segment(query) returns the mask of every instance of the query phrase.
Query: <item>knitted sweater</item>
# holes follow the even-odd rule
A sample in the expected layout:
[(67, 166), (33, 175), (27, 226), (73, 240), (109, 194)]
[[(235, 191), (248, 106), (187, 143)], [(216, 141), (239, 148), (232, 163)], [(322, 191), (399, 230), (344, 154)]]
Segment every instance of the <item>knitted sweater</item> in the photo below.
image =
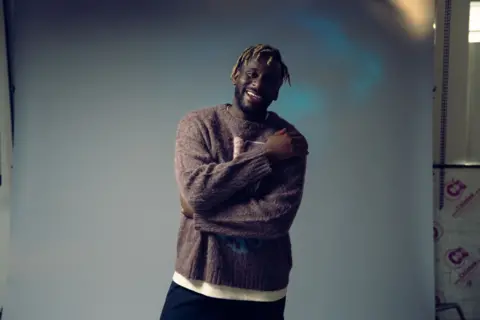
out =
[[(271, 111), (264, 123), (250, 122), (233, 116), (228, 109), (228, 104), (192, 111), (179, 121), (176, 140), (175, 170), (179, 191), (195, 212), (192, 218), (182, 216), (177, 243), (176, 272), (191, 280), (201, 280), (213, 284), (253, 290), (270, 291), (287, 288), (292, 263), (291, 246), (289, 231), (301, 203), (306, 167), (306, 159), (298, 157), (271, 164), (267, 158), (264, 143), (271, 134), (285, 127), (290, 132), (298, 132), (292, 125)], [(240, 139), (243, 143), (242, 152), (234, 158), (234, 146)]]

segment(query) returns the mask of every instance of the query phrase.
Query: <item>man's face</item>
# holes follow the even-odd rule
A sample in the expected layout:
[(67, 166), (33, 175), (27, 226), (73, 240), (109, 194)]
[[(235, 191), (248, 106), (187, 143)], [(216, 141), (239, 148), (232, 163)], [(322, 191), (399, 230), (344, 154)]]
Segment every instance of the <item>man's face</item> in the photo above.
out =
[(279, 63), (274, 61), (269, 62), (269, 56), (261, 57), (257, 60), (253, 59), (241, 68), (234, 79), (235, 91), (235, 98), (236, 102), (243, 112), (251, 114), (260, 113), (264, 113), (272, 102), (276, 100), (283, 80), (282, 78), (281, 67)]

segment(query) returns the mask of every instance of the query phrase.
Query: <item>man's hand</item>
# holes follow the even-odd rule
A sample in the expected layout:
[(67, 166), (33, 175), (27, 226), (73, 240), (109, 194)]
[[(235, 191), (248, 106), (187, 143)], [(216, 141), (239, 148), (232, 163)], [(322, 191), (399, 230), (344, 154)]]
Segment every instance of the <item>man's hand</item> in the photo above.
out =
[(298, 134), (289, 134), (286, 129), (281, 129), (283, 130), (278, 131), (269, 137), (266, 143), (267, 155), (272, 161), (285, 160), (294, 157), (300, 157), (308, 155), (308, 144), (305, 138)]
[(192, 208), (191, 207), (181, 195), (180, 196), (181, 208), (181, 212), (185, 217), (189, 218), (193, 218), (193, 213), (194, 213)]

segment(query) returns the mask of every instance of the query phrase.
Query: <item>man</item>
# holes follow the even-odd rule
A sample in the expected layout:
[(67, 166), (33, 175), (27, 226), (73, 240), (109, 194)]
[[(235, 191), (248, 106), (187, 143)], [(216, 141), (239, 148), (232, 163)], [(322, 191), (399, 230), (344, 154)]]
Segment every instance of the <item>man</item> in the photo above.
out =
[(276, 114), (267, 110), (271, 103), (277, 100), (282, 83), (290, 81), (288, 70), (278, 50), (268, 45), (256, 45), (245, 50), (234, 67), (231, 76), (235, 91), (232, 104), (225, 104), (190, 112), (179, 122), (176, 141), (175, 169), (183, 213), (178, 237), (175, 273), (162, 311), (161, 320), (283, 320), (288, 281), (292, 263), (291, 247), (289, 231), (300, 205), (303, 192), (308, 146), (305, 138), (290, 124)]

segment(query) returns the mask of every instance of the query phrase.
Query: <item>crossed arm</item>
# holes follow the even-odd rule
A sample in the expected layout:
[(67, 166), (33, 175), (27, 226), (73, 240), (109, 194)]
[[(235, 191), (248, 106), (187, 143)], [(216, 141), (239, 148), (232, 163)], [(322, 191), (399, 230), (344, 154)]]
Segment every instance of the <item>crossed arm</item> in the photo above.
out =
[[(177, 182), (180, 188), (182, 211), (185, 216), (194, 219), (196, 229), (200, 231), (224, 235), (251, 238), (277, 238), (287, 234), (292, 224), (300, 205), (302, 199), (306, 167), (306, 157), (297, 157), (272, 166), (266, 156), (265, 151), (262, 147), (243, 153), (233, 160), (229, 162), (218, 164), (213, 161), (208, 148), (205, 132), (201, 129), (201, 125), (191, 121), (181, 121), (177, 134), (175, 161)], [(262, 189), (257, 195), (250, 197), (239, 196), (245, 191), (246, 187), (262, 179)]]

